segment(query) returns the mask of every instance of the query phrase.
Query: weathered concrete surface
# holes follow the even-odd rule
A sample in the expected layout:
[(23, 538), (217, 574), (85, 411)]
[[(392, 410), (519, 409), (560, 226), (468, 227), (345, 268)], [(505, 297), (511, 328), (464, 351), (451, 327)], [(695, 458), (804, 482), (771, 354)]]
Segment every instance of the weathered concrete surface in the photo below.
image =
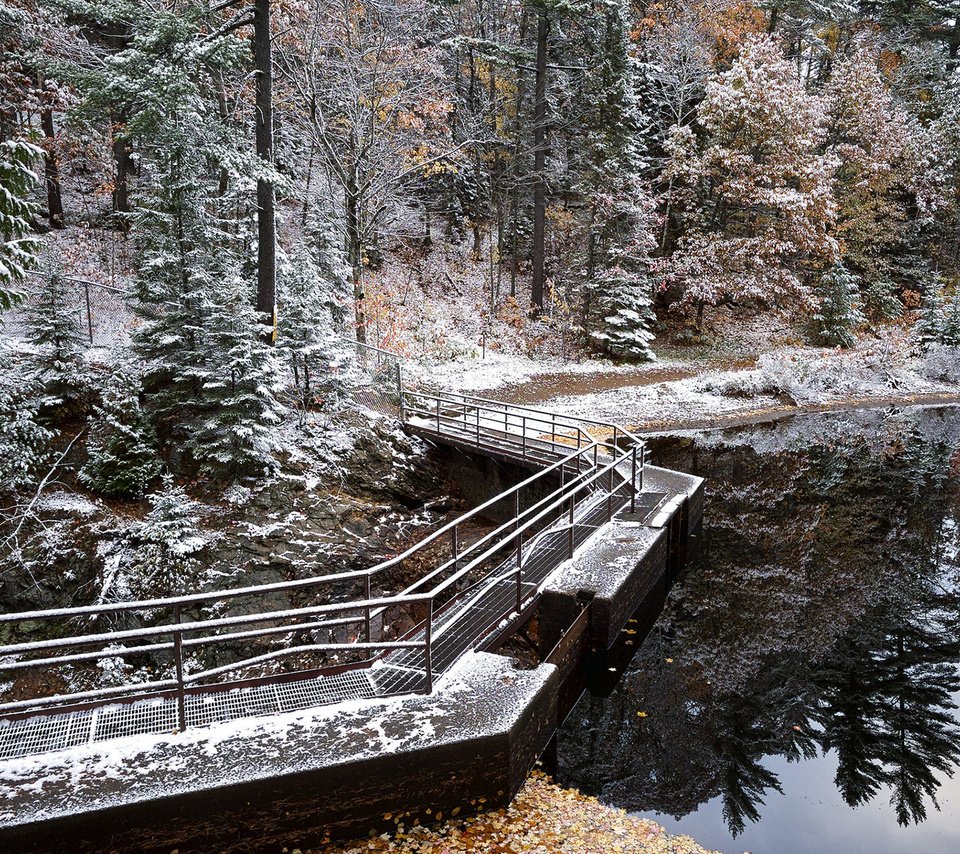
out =
[[(689, 528), (692, 530), (702, 519), (703, 514), (705, 481), (700, 477), (647, 464), (644, 468), (643, 481), (643, 490), (648, 491), (663, 492), (680, 499), (680, 505), (685, 500), (688, 507)], [(656, 519), (651, 519), (650, 524), (657, 526), (664, 523)]]
[(577, 600), (590, 599), (590, 641), (595, 650), (605, 650), (611, 646), (631, 615), (638, 609), (652, 588), (663, 579), (667, 557), (667, 531), (614, 520), (604, 532), (555, 573), (544, 589), (541, 610), (541, 624), (547, 621), (544, 615), (562, 616), (561, 622), (579, 612)]
[(543, 654), (553, 647), (587, 602), (590, 610), (590, 643), (594, 652), (604, 652), (612, 646), (630, 618), (639, 611), (658, 610), (680, 568), (686, 563), (690, 532), (699, 524), (702, 517), (704, 483), (701, 478), (649, 465), (644, 468), (643, 490), (663, 495), (659, 503), (641, 519), (632, 520), (629, 514), (622, 514), (553, 574), (543, 589), (539, 613), (540, 649)]
[(551, 664), (519, 671), (507, 657), (471, 652), (429, 695), (355, 702), (346, 705), (210, 727), (178, 735), (118, 739), (69, 752), (40, 755), (0, 764), (0, 850), (15, 852), (191, 852), (236, 852), (277, 851), (316, 844), (327, 836), (357, 835), (392, 824), (382, 816), (410, 812), (409, 823), (484, 800), (486, 806), (508, 803), (556, 727), (557, 671)]

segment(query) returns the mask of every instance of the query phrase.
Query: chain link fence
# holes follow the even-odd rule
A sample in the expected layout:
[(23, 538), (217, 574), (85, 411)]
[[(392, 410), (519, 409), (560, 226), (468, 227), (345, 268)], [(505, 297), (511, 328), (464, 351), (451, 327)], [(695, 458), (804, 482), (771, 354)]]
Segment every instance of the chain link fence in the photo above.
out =
[(351, 379), (355, 384), (354, 399), (359, 403), (378, 412), (396, 417), (401, 414), (401, 401), (404, 385), (407, 380), (404, 370), (404, 358), (398, 354), (373, 345), (342, 337), (341, 340), (349, 354), (352, 371)]
[[(125, 288), (118, 286), (70, 276), (61, 276), (67, 300), (78, 330), (91, 346), (109, 346), (126, 341), (134, 321), (134, 316), (127, 303)], [(26, 298), (23, 303), (0, 316), (3, 331), (10, 335), (24, 339), (28, 337), (28, 311), (31, 306), (36, 306), (42, 298), (42, 289), (51, 274), (40, 272), (31, 272), (24, 287)]]

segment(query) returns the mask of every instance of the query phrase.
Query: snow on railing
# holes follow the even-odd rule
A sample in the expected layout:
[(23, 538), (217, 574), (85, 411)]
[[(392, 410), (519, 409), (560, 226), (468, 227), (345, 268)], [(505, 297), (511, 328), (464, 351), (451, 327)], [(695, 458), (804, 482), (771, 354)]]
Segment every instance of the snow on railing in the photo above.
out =
[[(486, 590), (510, 577), (516, 583), (516, 599), (505, 613), (493, 614), (487, 632), (512, 614), (519, 615), (532, 595), (527, 561), (547, 532), (567, 532), (567, 548), (549, 556), (553, 567), (573, 555), (575, 542), (589, 537), (596, 525), (635, 499), (642, 483), (643, 451), (641, 441), (614, 425), (459, 395), (404, 390), (399, 369), (396, 401), (407, 426), (436, 439), (519, 460), (537, 469), (535, 474), (448, 523), (402, 553), (365, 570), (181, 596), (0, 615), (0, 634), (10, 640), (28, 624), (48, 623), (47, 639), (0, 644), (0, 674), (55, 673), (54, 684), (63, 682), (76, 665), (114, 659), (147, 661), (151, 678), (0, 703), (0, 719), (148, 697), (175, 697), (180, 729), (186, 726), (186, 696), (365, 667), (414, 650), (424, 692), (433, 691), (433, 645), (461, 613), (475, 607)], [(448, 556), (433, 556), (428, 571), (399, 593), (374, 593), (374, 586), (411, 560), (421, 564), (426, 549), (447, 538), (450, 543)], [(505, 502), (513, 503), (513, 515), (471, 543), (463, 543), (462, 527)], [(266, 595), (311, 596), (322, 601), (260, 611)], [(263, 675), (263, 667), (284, 659), (294, 670)], [(389, 628), (404, 619), (413, 626), (391, 638)], [(333, 665), (323, 659), (329, 655), (344, 656)]]

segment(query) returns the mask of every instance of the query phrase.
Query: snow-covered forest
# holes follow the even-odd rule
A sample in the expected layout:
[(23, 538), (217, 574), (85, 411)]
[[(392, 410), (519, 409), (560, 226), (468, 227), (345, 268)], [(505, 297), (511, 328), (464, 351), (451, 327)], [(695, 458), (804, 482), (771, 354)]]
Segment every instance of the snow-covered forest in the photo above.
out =
[[(670, 0), (666, 2), (447, 0), (224, 0), (1, 0), (0, 83), (0, 555), (12, 599), (38, 586), (37, 569), (59, 565), (86, 599), (168, 592), (187, 582), (171, 573), (226, 572), (198, 556), (234, 529), (272, 535), (303, 509), (302, 496), (277, 509), (276, 493), (252, 510), (251, 491), (322, 482), (366, 506), (373, 531), (400, 493), (409, 508), (444, 488), (410, 462), (420, 451), (392, 427), (343, 406), (349, 395), (352, 339), (407, 357), (413, 371), (478, 387), (590, 360), (722, 363), (722, 356), (748, 357), (748, 371), (687, 382), (678, 410), (721, 408), (740, 396), (857, 395), (859, 378), (892, 389), (943, 389), (960, 381), (960, 9), (951, 3)], [(325, 537), (345, 517), (315, 503)], [(26, 593), (26, 604), (61, 599), (61, 579), (44, 595)], [(219, 564), (243, 567), (235, 540)], [(809, 351), (827, 372), (797, 365)]]
[[(0, 0), (0, 616), (0, 644), (66, 642), (35, 614), (82, 606), (84, 631), (173, 630), (169, 655), (107, 639), (104, 649), (64, 658), (55, 669), (2, 668), (0, 699), (12, 707), (41, 696), (120, 696), (129, 686), (177, 683), (180, 732), (186, 725), (185, 676), (243, 671), (244, 678), (291, 677), (302, 664), (344, 674), (366, 649), (406, 648), (423, 625), (426, 693), (433, 693), (434, 593), (412, 595), (404, 608), (375, 607), (382, 643), (370, 639), (376, 597), (401, 597), (430, 565), (461, 572), (465, 551), (513, 524), (517, 616), (524, 612), (523, 561), (533, 535), (522, 530), (520, 485), (482, 502), (416, 418), (435, 415), (438, 432), (449, 394), (404, 421), (418, 389), (495, 396), (506, 448), (517, 406), (550, 408), (518, 427), (525, 465), (528, 435), (560, 448), (559, 489), (567, 488), (574, 435), (578, 479), (582, 435), (607, 473), (606, 518), (581, 529), (611, 525), (614, 472), (629, 466), (633, 505), (644, 482), (644, 436), (754, 424), (820, 410), (960, 404), (960, 0)], [(365, 618), (311, 623), (261, 641), (239, 630), (214, 654), (184, 643), (181, 623), (337, 607), (353, 596)], [(671, 579), (686, 556), (690, 503), (703, 508), (701, 486), (648, 490), (663, 538)], [(735, 503), (791, 506), (779, 482), (737, 493)], [(912, 446), (898, 435), (888, 441), (868, 477), (887, 483), (886, 463)], [(787, 513), (806, 544), (820, 536), (820, 502), (813, 514)], [(569, 513), (563, 561), (574, 561), (576, 485), (557, 514)], [(936, 463), (941, 481), (960, 472), (956, 449)], [(515, 516), (495, 523), (481, 513), (508, 500)], [(196, 595), (189, 605), (162, 612), (155, 600)], [(853, 520), (874, 493), (838, 504)], [(816, 578), (793, 597), (819, 605)], [(746, 531), (730, 566), (757, 547)], [(484, 404), (472, 407), (478, 450)], [(688, 703), (704, 709), (705, 676)], [(647, 705), (624, 713), (634, 725), (648, 717)], [(386, 566), (359, 591), (359, 572)], [(246, 587), (259, 592), (255, 606), (237, 598)]]

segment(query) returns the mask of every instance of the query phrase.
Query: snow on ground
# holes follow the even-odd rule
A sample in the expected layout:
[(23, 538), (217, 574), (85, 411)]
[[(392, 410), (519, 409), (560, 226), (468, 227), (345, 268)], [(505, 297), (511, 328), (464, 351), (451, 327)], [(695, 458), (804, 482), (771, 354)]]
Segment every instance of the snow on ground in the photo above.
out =
[(415, 363), (408, 368), (408, 373), (418, 380), (454, 391), (469, 393), (492, 390), (508, 385), (514, 385), (531, 381), (537, 376), (561, 373), (587, 376), (593, 374), (618, 375), (628, 375), (637, 371), (637, 366), (633, 364), (618, 365), (606, 360), (594, 360), (572, 363), (556, 358), (537, 359), (515, 354), (488, 352), (484, 358), (478, 352), (474, 358), (460, 358), (436, 364)]
[[(484, 391), (521, 381), (541, 382), (553, 372), (566, 375), (577, 371), (596, 377), (601, 391), (558, 395), (541, 405), (565, 414), (648, 427), (699, 423), (705, 419), (744, 416), (765, 411), (895, 399), (921, 395), (960, 395), (960, 350), (940, 346), (924, 354), (915, 353), (903, 332), (895, 330), (878, 339), (867, 339), (849, 351), (817, 348), (788, 347), (760, 356), (754, 368), (727, 370), (705, 369), (691, 377), (640, 385), (633, 366), (612, 366), (598, 361), (573, 366), (513, 357), (486, 362), (451, 362), (429, 375), (431, 380), (461, 391)], [(624, 378), (624, 385), (609, 382), (611, 375)]]

